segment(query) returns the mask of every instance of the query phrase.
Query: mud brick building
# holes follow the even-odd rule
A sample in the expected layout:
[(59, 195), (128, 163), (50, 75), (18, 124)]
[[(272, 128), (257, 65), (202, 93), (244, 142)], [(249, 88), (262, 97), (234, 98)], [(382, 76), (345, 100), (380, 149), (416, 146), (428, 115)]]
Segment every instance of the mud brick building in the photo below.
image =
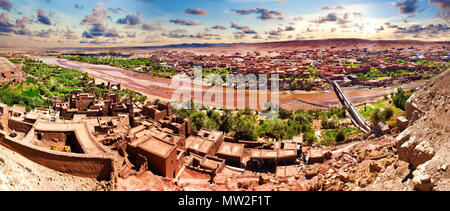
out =
[(153, 104), (145, 105), (143, 108), (143, 112), (152, 119), (156, 121), (158, 121), (165, 118), (165, 117), (173, 115), (172, 114), (172, 108), (170, 104), (164, 104), (162, 103), (158, 100), (156, 100)]
[(178, 150), (178, 142), (184, 138), (175, 136), (164, 136), (162, 133), (156, 134), (156, 131), (150, 132), (147, 131), (146, 133), (133, 141), (129, 145), (128, 149), (131, 155), (135, 157), (140, 156), (145, 157), (148, 163), (149, 169), (158, 174), (165, 177), (171, 178), (175, 178), (182, 166), (183, 154), (185, 153), (181, 150)]
[(191, 124), (189, 119), (184, 119), (180, 117), (173, 115), (174, 116), (164, 118), (164, 119), (158, 121), (163, 125), (161, 126), (171, 129), (175, 134), (179, 134), (184, 136), (187, 137), (191, 134)]
[(232, 166), (241, 167), (242, 165), (242, 159), (244, 151), (244, 144), (238, 144), (226, 142), (223, 142), (220, 147), (216, 153), (216, 156), (225, 160), (227, 164)]
[(207, 155), (214, 156), (217, 151), (222, 143), (223, 143), (225, 137), (223, 133), (223, 132), (216, 131), (204, 129), (203, 129), (198, 132), (196, 136), (194, 135), (189, 136), (186, 142), (187, 151), (190, 153), (199, 154), (197, 155), (205, 156)]

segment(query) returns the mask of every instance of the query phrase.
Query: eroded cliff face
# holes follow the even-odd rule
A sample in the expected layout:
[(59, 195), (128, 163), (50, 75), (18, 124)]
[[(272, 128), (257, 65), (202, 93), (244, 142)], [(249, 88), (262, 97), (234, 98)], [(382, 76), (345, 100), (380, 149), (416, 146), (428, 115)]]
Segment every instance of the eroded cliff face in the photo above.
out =
[(410, 120), (409, 127), (397, 137), (397, 144), (399, 159), (411, 164), (413, 178), (412, 179), (414, 187), (418, 190), (450, 190), (450, 174), (448, 167), (450, 160), (450, 70), (447, 71), (429, 81), (424, 87), (416, 92), (408, 101), (406, 105), (406, 112)]

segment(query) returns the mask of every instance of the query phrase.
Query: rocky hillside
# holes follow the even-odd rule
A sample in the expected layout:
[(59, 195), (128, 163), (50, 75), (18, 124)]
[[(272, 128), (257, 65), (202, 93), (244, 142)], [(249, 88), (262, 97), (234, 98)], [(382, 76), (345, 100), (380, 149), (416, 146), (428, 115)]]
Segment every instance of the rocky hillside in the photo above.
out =
[(26, 76), (25, 72), (24, 72), (17, 66), (12, 63), (7, 59), (2, 57), (0, 57), (0, 84), (4, 84), (6, 83), (20, 81), (25, 80)]
[(410, 125), (407, 129), (397, 137), (398, 143), (397, 143), (399, 159), (406, 161), (411, 165), (413, 172), (413, 181), (416, 188), (423, 190), (450, 190), (450, 172), (448, 168), (450, 161), (450, 71), (448, 70), (430, 81), (420, 90), (415, 93), (407, 103), (407, 117), (411, 120)]

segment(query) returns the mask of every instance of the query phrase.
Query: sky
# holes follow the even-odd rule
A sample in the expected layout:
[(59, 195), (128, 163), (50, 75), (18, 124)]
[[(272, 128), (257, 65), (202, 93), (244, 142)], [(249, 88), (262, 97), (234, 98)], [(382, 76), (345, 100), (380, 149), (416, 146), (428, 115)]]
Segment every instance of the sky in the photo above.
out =
[(251, 43), (276, 41), (342, 38), (357, 38), (377, 40), (388, 40), (409, 39), (431, 41), (449, 41), (448, 26), (450, 19), (450, 0), (246, 0), (0, 0), (0, 47), (89, 47), (156, 46), (187, 43)]

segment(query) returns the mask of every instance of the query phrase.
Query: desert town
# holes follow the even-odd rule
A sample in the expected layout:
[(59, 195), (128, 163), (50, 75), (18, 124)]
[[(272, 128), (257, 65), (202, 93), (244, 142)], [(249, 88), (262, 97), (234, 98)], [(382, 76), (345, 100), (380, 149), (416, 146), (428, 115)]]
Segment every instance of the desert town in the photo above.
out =
[[(1, 120), (0, 131), (0, 144), (38, 164), (57, 171), (78, 177), (91, 178), (100, 181), (108, 181), (108, 190), (348, 190), (379, 189), (386, 188), (385, 184), (377, 184), (377, 177), (388, 177), (393, 184), (391, 189), (412, 190), (446, 190), (448, 186), (448, 141), (439, 149), (420, 139), (412, 138), (415, 131), (411, 129), (430, 119), (422, 117), (441, 114), (442, 122), (429, 132), (437, 137), (434, 141), (442, 141), (442, 136), (448, 132), (445, 125), (448, 120), (448, 86), (449, 74), (448, 70), (428, 82), (429, 90), (408, 100), (406, 107), (406, 116), (396, 118), (398, 128), (392, 129), (388, 128), (376, 136), (369, 132), (351, 138), (339, 145), (327, 147), (312, 146), (305, 143), (302, 136), (295, 136), (291, 139), (268, 143), (234, 139), (226, 136), (224, 132), (201, 128), (197, 131), (192, 130), (191, 121), (175, 114), (170, 103), (164, 103), (159, 100), (144, 103), (134, 100), (132, 96), (120, 94), (123, 89), (119, 83), (96, 84), (86, 92), (80, 89), (73, 89), (67, 97), (53, 97), (48, 108), (37, 108), (30, 110), (21, 105), (0, 105)], [(397, 169), (402, 171), (395, 178), (404, 177), (412, 173), (416, 176), (405, 185), (392, 178)], [(14, 83), (18, 80), (25, 80), (25, 75), (19, 71), (9, 72), (18, 76), (5, 75), (4, 79)], [(424, 108), (423, 98), (433, 97), (433, 107)], [(431, 163), (439, 170), (430, 175), (424, 168)], [(95, 92), (97, 87), (108, 91), (101, 93)], [(13, 65), (4, 60), (3, 65)], [(443, 126), (444, 134), (438, 131)]]
[[(407, 48), (394, 48), (383, 50), (356, 49), (344, 50), (336, 50), (333, 46), (327, 49), (283, 51), (253, 51), (235, 52), (231, 51), (227, 54), (210, 54), (198, 53), (182, 50), (158, 50), (147, 53), (129, 53), (123, 54), (112, 51), (107, 53), (91, 53), (71, 52), (65, 53), (59, 57), (73, 60), (82, 57), (118, 58), (138, 58), (142, 57), (151, 58), (161, 65), (172, 68), (177, 72), (193, 76), (193, 67), (202, 67), (204, 71), (209, 71), (213, 73), (252, 74), (280, 74), (280, 90), (325, 90), (331, 87), (326, 85), (332, 80), (337, 81), (343, 86), (355, 86), (378, 87), (394, 85), (431, 77), (438, 68), (449, 61), (448, 51), (444, 45), (439, 48), (417, 48), (412, 46)], [(134, 71), (142, 72), (147, 67), (137, 67)], [(213, 85), (211, 80), (203, 83)], [(366, 75), (371, 72), (377, 74)]]

